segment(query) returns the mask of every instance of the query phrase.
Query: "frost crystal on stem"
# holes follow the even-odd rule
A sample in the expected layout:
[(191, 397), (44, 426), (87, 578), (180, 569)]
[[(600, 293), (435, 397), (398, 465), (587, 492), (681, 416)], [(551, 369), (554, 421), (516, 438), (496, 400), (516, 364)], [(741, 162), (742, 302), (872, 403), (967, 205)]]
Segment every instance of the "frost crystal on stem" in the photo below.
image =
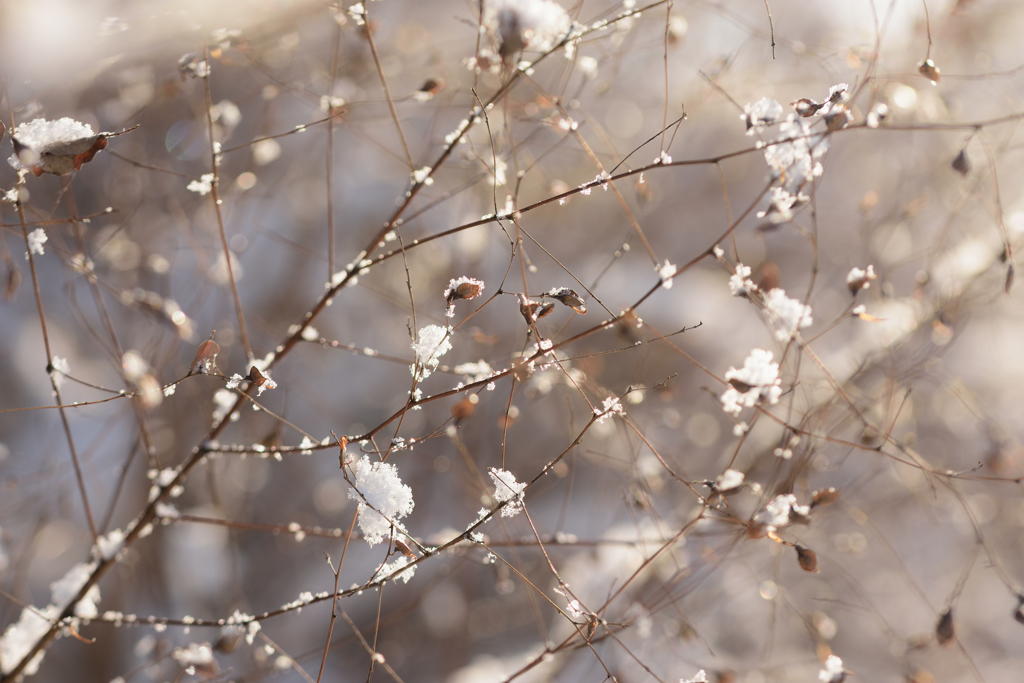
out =
[(610, 397), (603, 400), (601, 408), (594, 408), (594, 413), (596, 417), (596, 423), (603, 424), (611, 415), (624, 415), (625, 413), (620, 401), (617, 397)]

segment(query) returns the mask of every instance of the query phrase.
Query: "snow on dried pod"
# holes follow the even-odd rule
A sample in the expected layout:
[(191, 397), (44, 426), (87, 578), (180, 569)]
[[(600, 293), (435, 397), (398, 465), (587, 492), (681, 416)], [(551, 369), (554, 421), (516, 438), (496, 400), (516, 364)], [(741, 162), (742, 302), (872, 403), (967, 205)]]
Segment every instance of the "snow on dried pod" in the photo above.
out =
[(109, 137), (120, 134), (107, 132), (95, 133), (90, 126), (68, 117), (52, 121), (40, 118), (20, 125), (11, 131), (15, 153), (8, 161), (13, 167), (20, 170), (29, 170), (38, 177), (45, 173), (61, 176), (79, 169), (94, 158), (95, 154), (107, 146)]
[(520, 311), (529, 326), (552, 312), (555, 304), (548, 302), (543, 303), (531, 300), (520, 294)]
[(587, 309), (584, 299), (574, 290), (566, 287), (558, 287), (550, 290), (540, 295), (542, 297), (555, 299), (560, 303), (573, 309), (577, 314), (585, 314)]

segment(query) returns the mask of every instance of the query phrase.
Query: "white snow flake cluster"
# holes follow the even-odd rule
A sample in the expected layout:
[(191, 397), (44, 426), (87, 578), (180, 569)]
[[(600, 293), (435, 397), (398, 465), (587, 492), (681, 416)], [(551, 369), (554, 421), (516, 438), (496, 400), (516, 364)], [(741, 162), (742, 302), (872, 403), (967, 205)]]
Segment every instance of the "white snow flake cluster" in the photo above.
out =
[(717, 477), (714, 483), (714, 490), (719, 493), (727, 492), (739, 488), (743, 484), (745, 477), (744, 473), (738, 471), (733, 469), (728, 469)]
[(625, 413), (620, 401), (617, 397), (610, 397), (603, 400), (601, 408), (594, 408), (594, 412), (597, 424), (603, 424), (610, 416), (615, 415), (623, 416)]
[(799, 519), (806, 519), (810, 513), (810, 506), (797, 504), (795, 494), (779, 494), (763, 508), (756, 513), (753, 519), (755, 523), (765, 526), (771, 531), (788, 525)]
[(53, 147), (68, 143), (70, 141), (90, 137), (96, 135), (90, 125), (75, 120), (69, 117), (65, 117), (60, 119), (51, 121), (41, 118), (17, 126), (12, 132), (12, 137), (16, 138), (19, 143), (34, 150), (52, 151)]
[(384, 578), (389, 578), (393, 580), (400, 580), (404, 583), (408, 583), (415, 573), (418, 565), (406, 566), (415, 560), (405, 555), (399, 555), (394, 561), (384, 564), (376, 573), (373, 578), (374, 581)]
[(846, 283), (851, 293), (855, 294), (860, 290), (869, 288), (871, 281), (877, 279), (877, 275), (874, 270), (873, 265), (868, 265), (866, 269), (862, 269), (855, 267), (850, 270), (846, 278)]
[(744, 108), (744, 112), (741, 116), (745, 123), (747, 128), (747, 135), (753, 135), (753, 133), (767, 126), (775, 124), (783, 114), (783, 106), (778, 102), (769, 98), (763, 98), (752, 104), (747, 104)]
[(363, 457), (352, 465), (352, 483), (355, 489), (349, 489), (348, 498), (358, 501), (358, 523), (366, 541), (371, 546), (378, 544), (391, 532), (392, 524), (404, 531), (404, 528), (398, 520), (410, 514), (415, 506), (411, 488), (403, 483), (399, 476), (395, 465), (378, 461), (371, 463), (367, 455)]
[(775, 288), (768, 292), (765, 298), (765, 313), (769, 320), (776, 327), (776, 338), (781, 342), (785, 343), (797, 337), (800, 329), (810, 326), (813, 322), (811, 307), (803, 304), (797, 300), (787, 297), (783, 289)]
[(737, 416), (744, 407), (754, 407), (758, 402), (766, 401), (770, 404), (777, 404), (781, 394), (781, 381), (778, 374), (779, 366), (773, 362), (773, 355), (769, 350), (753, 349), (745, 361), (742, 370), (730, 367), (724, 378), (731, 383), (721, 398), (724, 411)]
[(440, 358), (452, 348), (449, 338), (449, 329), (436, 325), (427, 325), (420, 329), (416, 341), (412, 346), (415, 353), (415, 362), (411, 367), (412, 375), (420, 380), (427, 378), (439, 364)]
[(477, 362), (469, 362), (458, 365), (454, 368), (455, 373), (467, 377), (471, 383), (474, 383), (486, 379), (494, 374), (493, 368), (484, 359)]
[(842, 659), (835, 655), (830, 654), (824, 664), (824, 668), (819, 673), (819, 681), (826, 683), (842, 683), (846, 677), (846, 673), (844, 669)]
[[(51, 603), (44, 608), (24, 607), (18, 621), (10, 625), (0, 639), (0, 673), (6, 674), (11, 672), (49, 630), (52, 621), (57, 619), (86, 583), (96, 567), (96, 563), (79, 563), (74, 566), (60, 579), (51, 585)], [(74, 616), (84, 619), (94, 619), (98, 614), (97, 604), (100, 599), (99, 587), (94, 584), (74, 606)], [(36, 673), (46, 651), (40, 651), (23, 670), (23, 675), (32, 675)]]
[(812, 134), (808, 124), (791, 114), (779, 127), (779, 136), (776, 142), (767, 146), (765, 150), (765, 159), (773, 176), (782, 180), (794, 194), (806, 183), (821, 175), (823, 170), (820, 160), (828, 150), (828, 141), (823, 134)]
[[(28, 244), (30, 253), (38, 255), (44, 255), (44, 249), (43, 245), (48, 241), (47, 233), (41, 228), (37, 228), (28, 234)], [(26, 260), (28, 260), (28, 254), (26, 254)]]
[(764, 155), (772, 177), (779, 182), (771, 188), (768, 208), (757, 213), (758, 218), (767, 217), (772, 224), (785, 223), (793, 219), (793, 209), (806, 203), (809, 199), (802, 191), (805, 186), (823, 173), (822, 159), (829, 147), (828, 133), (846, 125), (850, 117), (843, 102), (848, 85), (839, 83), (830, 90), (829, 97), (823, 104), (804, 99), (796, 103), (797, 111), (805, 116), (823, 115), (827, 123), (827, 130), (814, 133), (804, 117), (791, 113), (779, 124), (784, 108), (776, 101), (766, 98), (747, 105), (741, 118), (745, 121), (748, 135), (762, 132), (764, 128), (778, 123), (778, 135), (773, 142), (758, 142), (765, 147)]
[(494, 500), (499, 503), (509, 502), (502, 508), (502, 517), (513, 517), (523, 510), (525, 484), (517, 481), (511, 472), (491, 467), (488, 472), (495, 486)]
[(30, 171), (37, 175), (44, 173), (63, 175), (80, 168), (91, 159), (94, 154), (106, 145), (106, 134), (96, 134), (90, 126), (68, 117), (51, 121), (40, 118), (20, 125), (11, 131), (15, 146), (15, 154), (8, 159), (8, 163), (14, 168), (23, 173)]
[(200, 181), (193, 180), (189, 182), (186, 189), (202, 196), (204, 196), (210, 193), (212, 189), (212, 185), (215, 177), (213, 173), (202, 174)]
[(67, 359), (59, 356), (54, 356), (52, 362), (52, 369), (50, 373), (51, 379), (56, 388), (60, 389), (66, 377), (70, 372), (70, 367)]
[(526, 48), (539, 52), (546, 52), (551, 49), (568, 34), (571, 23), (570, 17), (562, 6), (551, 0), (498, 0), (487, 3), (483, 23), (490, 33), (499, 39), (501, 46), (500, 51), (502, 55), (509, 56)]
[(734, 274), (730, 277), (729, 286), (731, 292), (733, 296), (748, 296), (756, 287), (755, 283), (750, 279), (751, 268), (741, 263), (737, 263)]
[(673, 279), (677, 272), (677, 266), (666, 260), (664, 264), (659, 266), (656, 268), (663, 287), (670, 290), (674, 282)]

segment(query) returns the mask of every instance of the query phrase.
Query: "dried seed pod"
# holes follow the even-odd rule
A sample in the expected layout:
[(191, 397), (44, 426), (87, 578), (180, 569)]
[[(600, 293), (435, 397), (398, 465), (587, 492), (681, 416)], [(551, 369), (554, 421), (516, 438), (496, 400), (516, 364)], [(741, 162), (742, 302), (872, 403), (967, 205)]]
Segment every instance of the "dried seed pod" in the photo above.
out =
[(394, 542), (396, 549), (400, 552), (407, 556), (412, 558), (416, 558), (417, 556), (413, 550), (400, 538), (396, 538)]
[(248, 376), (248, 379), (257, 387), (261, 387), (265, 383), (267, 379), (255, 365), (251, 366)]
[(552, 312), (555, 304), (548, 302), (544, 303), (530, 300), (520, 294), (520, 311), (529, 326)]
[(232, 630), (223, 633), (214, 646), (214, 650), (225, 653), (230, 653), (236, 648), (242, 637), (244, 631), (239, 627), (238, 633)]
[(578, 314), (585, 314), (587, 309), (585, 302), (574, 290), (566, 287), (554, 288), (539, 296), (556, 299), (562, 304), (571, 308)]
[(211, 334), (210, 339), (200, 344), (193, 362), (190, 369), (189, 375), (198, 374), (208, 374), (214, 371), (217, 371), (216, 358), (220, 350), (219, 345), (212, 339), (215, 332)]
[(799, 545), (794, 545), (797, 552), (799, 565), (805, 571), (812, 573), (818, 573), (819, 571), (817, 564), (817, 560), (816, 553), (812, 550)]
[(755, 540), (763, 538), (767, 535), (768, 525), (761, 522), (752, 521), (748, 524), (747, 531), (748, 539)]
[(927, 670), (920, 667), (915, 667), (913, 671), (906, 676), (906, 683), (936, 683), (935, 677)]
[(919, 73), (928, 79), (934, 84), (940, 80), (940, 70), (932, 60), (928, 58), (919, 63), (918, 68)]
[(419, 89), (418, 92), (426, 95), (433, 96), (444, 90), (446, 83), (443, 79), (430, 77), (424, 82)]
[(654, 194), (650, 184), (644, 178), (642, 173), (634, 185), (634, 189), (640, 203), (641, 207), (646, 206), (653, 198)]
[(450, 304), (455, 301), (460, 300), (469, 300), (475, 298), (480, 295), (485, 284), (481, 281), (466, 277), (451, 280), (449, 288), (445, 291), (446, 303)]
[(839, 499), (840, 491), (834, 487), (829, 487), (829, 488), (816, 491), (812, 494), (811, 508), (828, 505)]
[(846, 282), (851, 295), (856, 296), (861, 290), (869, 288), (872, 281), (877, 279), (878, 277), (874, 270), (873, 265), (868, 265), (866, 269), (854, 268), (848, 273)]
[(959, 173), (962, 177), (966, 177), (969, 173), (971, 169), (971, 165), (966, 153), (966, 149), (961, 149), (951, 163), (952, 169)]
[(339, 450), (339, 464), (340, 468), (344, 469), (345, 464), (346, 460), (346, 455), (345, 450), (348, 444), (348, 440), (346, 436), (336, 437), (338, 436), (334, 437), (338, 440)]
[(756, 273), (756, 285), (761, 291), (766, 292), (780, 287), (781, 283), (780, 270), (777, 264), (771, 261), (766, 261), (759, 266)]
[(728, 383), (740, 393), (746, 393), (750, 391), (756, 387), (734, 377), (729, 379)]
[(460, 423), (469, 418), (474, 414), (476, 405), (479, 401), (479, 396), (476, 394), (470, 394), (451, 406), (451, 413), (457, 423)]
[(816, 114), (824, 105), (816, 102), (808, 98), (802, 98), (790, 104), (795, 109), (796, 113), (802, 117), (810, 117)]
[(8, 272), (8, 276), (5, 291), (5, 300), (10, 301), (13, 299), (20, 285), (22, 277), (20, 272), (16, 267), (10, 266)]
[(935, 633), (938, 644), (944, 647), (948, 646), (953, 642), (955, 635), (955, 627), (951, 607), (948, 607), (940, 616), (935, 628)]
[(845, 128), (853, 119), (853, 114), (843, 105), (836, 105), (824, 116), (828, 132), (833, 132)]

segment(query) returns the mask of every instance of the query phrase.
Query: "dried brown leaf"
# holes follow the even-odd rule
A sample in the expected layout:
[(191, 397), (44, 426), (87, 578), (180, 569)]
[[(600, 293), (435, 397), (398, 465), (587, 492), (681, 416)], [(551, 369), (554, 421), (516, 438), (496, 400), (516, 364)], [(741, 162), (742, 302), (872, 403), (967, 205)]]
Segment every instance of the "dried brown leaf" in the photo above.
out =
[(955, 627), (952, 612), (952, 607), (945, 610), (940, 616), (935, 628), (935, 633), (938, 644), (944, 647), (951, 645), (955, 637)]
[(794, 545), (797, 552), (799, 565), (805, 571), (812, 573), (818, 573), (819, 571), (817, 564), (817, 560), (816, 553), (812, 550), (799, 545)]
[(919, 63), (918, 70), (920, 74), (930, 80), (933, 84), (938, 82), (940, 79), (940, 70), (932, 60), (928, 58)]
[(969, 173), (971, 169), (971, 165), (969, 159), (966, 154), (966, 149), (961, 149), (951, 163), (952, 169), (958, 172), (962, 177), (966, 177)]
[(470, 418), (474, 414), (476, 406), (479, 401), (479, 396), (476, 394), (471, 394), (452, 405), (451, 413), (458, 424), (465, 420)]
[(400, 552), (409, 557), (413, 558), (417, 557), (416, 553), (409, 547), (409, 545), (399, 538), (396, 538), (394, 542), (396, 549)]
[(219, 346), (213, 339), (213, 334), (210, 339), (200, 344), (197, 350), (195, 358), (191, 366), (189, 374), (208, 374), (213, 371), (217, 370), (216, 361), (216, 357), (220, 350)]
[(248, 376), (248, 378), (256, 387), (260, 387), (266, 382), (266, 378), (254, 364), (250, 369)]
[(812, 494), (811, 508), (828, 505), (839, 499), (840, 491), (834, 487), (829, 487), (829, 488), (816, 491)]

